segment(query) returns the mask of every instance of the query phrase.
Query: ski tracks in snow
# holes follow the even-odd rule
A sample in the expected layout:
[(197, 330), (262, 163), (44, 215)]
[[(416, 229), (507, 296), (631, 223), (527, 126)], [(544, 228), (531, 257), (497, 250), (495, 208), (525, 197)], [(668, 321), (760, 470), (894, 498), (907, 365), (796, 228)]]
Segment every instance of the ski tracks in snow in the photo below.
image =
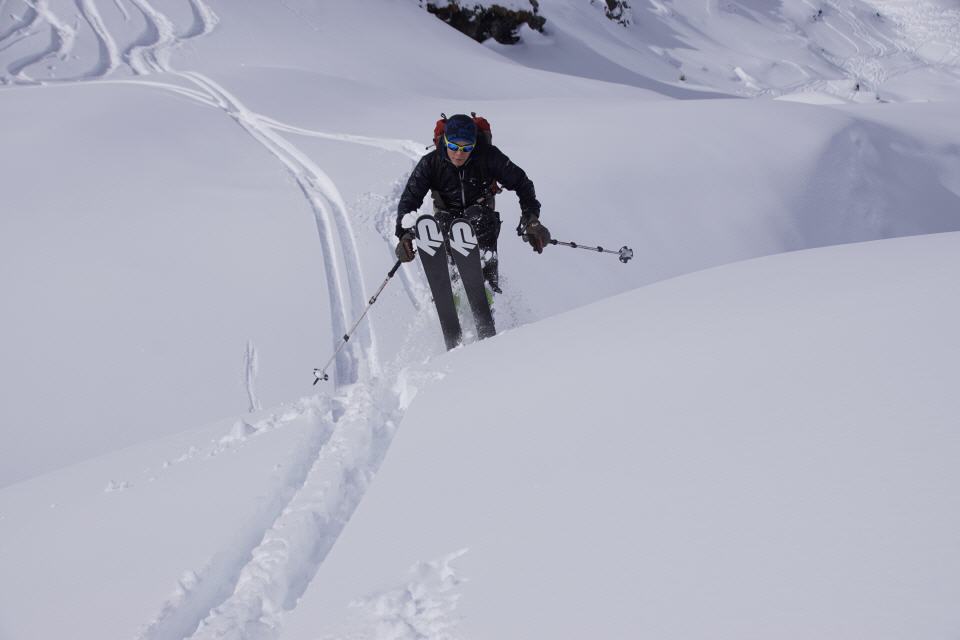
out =
[(97, 7), (93, 0), (78, 0), (78, 6), (83, 17), (89, 25), (97, 39), (100, 53), (100, 58), (95, 68), (84, 75), (89, 78), (103, 77), (115, 71), (121, 63), (121, 58), (118, 46), (106, 27)]
[[(283, 164), (299, 186), (314, 213), (323, 249), (323, 256), (330, 306), (333, 334), (338, 337), (346, 333), (347, 321), (343, 279), (337, 259), (335, 237), (339, 237), (351, 294), (349, 308), (353, 317), (359, 317), (366, 303), (366, 296), (355, 238), (344, 201), (332, 180), (300, 150), (277, 134), (271, 127), (262, 123), (259, 116), (246, 108), (237, 98), (206, 76), (195, 72), (174, 72), (179, 76), (195, 84), (257, 141)], [(357, 382), (360, 372), (360, 357), (351, 345), (342, 351), (336, 363), (337, 379), (340, 384)], [(359, 333), (359, 343), (366, 352), (366, 365), (374, 371), (377, 365), (372, 332), (366, 323)]]
[[(401, 369), (382, 375), (371, 320), (366, 321), (335, 363), (338, 397), (318, 398), (282, 421), (307, 420), (311, 436), (294, 457), (285, 461), (287, 476), (241, 532), (204, 567), (184, 573), (173, 595), (162, 605), (156, 617), (141, 629), (139, 640), (182, 640), (186, 638), (271, 638), (278, 633), (281, 613), (293, 609), (365, 492), (384, 455), (395, 428), (416, 390), (405, 381), (413, 374)], [(136, 11), (129, 11), (122, 0), (111, 0), (125, 22), (138, 12), (146, 25), (137, 37), (121, 46), (110, 32), (95, 0), (76, 0), (76, 24), (85, 23), (96, 40), (97, 59), (92, 69), (74, 75), (57, 70), (62, 75), (38, 81), (27, 73), (47, 59), (67, 60), (76, 45), (78, 30), (50, 10), (46, 0), (24, 0), (28, 8), (0, 37), (0, 52), (50, 27), (50, 44), (7, 66), (4, 85), (34, 85), (52, 83), (107, 82), (141, 84), (176, 93), (206, 107), (220, 109), (287, 169), (312, 209), (321, 241), (334, 345), (346, 331), (348, 319), (359, 317), (367, 303), (360, 258), (348, 208), (331, 177), (281, 134), (315, 137), (375, 147), (404, 155), (414, 164), (424, 152), (422, 146), (413, 142), (316, 131), (283, 123), (249, 110), (239, 98), (205, 74), (172, 68), (172, 52), (188, 40), (211, 33), (220, 19), (202, 0), (189, 0), (194, 23), (178, 33), (177, 25), (148, 0), (125, 0)], [(414, 306), (424, 315), (423, 292), (405, 273), (401, 276)], [(227, 447), (260, 429), (242, 422), (240, 431), (225, 438)], [(111, 77), (126, 69), (127, 78)], [(358, 383), (364, 373), (368, 382)]]
[[(22, 4), (21, 15), (10, 14), (11, 24), (0, 33), (0, 53), (16, 47), (25, 51), (5, 65), (5, 75), (0, 71), (0, 80), (5, 84), (21, 84), (28, 85), (90, 81), (107, 78), (122, 70), (138, 75), (170, 71), (169, 57), (176, 48), (189, 41), (211, 33), (220, 19), (202, 0), (182, 0), (189, 5), (192, 23), (178, 33), (174, 23), (147, 0), (112, 0), (113, 7), (127, 23), (134, 11), (143, 17), (145, 27), (142, 33), (131, 41), (121, 44), (119, 38), (111, 32), (96, 0), (76, 0), (73, 15), (59, 15), (52, 9), (48, 0), (19, 0)], [(85, 71), (76, 69), (78, 54), (75, 46), (78, 40), (90, 36), (96, 42), (96, 58)], [(41, 36), (45, 30), (49, 30), (49, 40), (45, 45)], [(54, 68), (57, 63), (68, 63), (63, 69)], [(48, 77), (38, 78), (36, 70)], [(29, 47), (24, 43), (28, 40), (33, 44)]]
[[(960, 74), (957, 67), (960, 62), (960, 9), (952, 8), (930, 0), (869, 0), (864, 4), (826, 0), (820, 3), (804, 0), (811, 11), (825, 10), (818, 22), (851, 48), (853, 55), (831, 54), (821, 49), (822, 57), (849, 77), (865, 84), (864, 88), (875, 89), (891, 78), (921, 67), (932, 67), (956, 77)], [(820, 89), (831, 83), (818, 80), (810, 84), (810, 89)]]
[(14, 82), (31, 84), (35, 82), (24, 74), (25, 69), (45, 59), (67, 60), (72, 50), (76, 39), (76, 29), (68, 25), (57, 17), (50, 9), (45, 0), (35, 0), (27, 4), (28, 10), (9, 29), (0, 34), (0, 52), (10, 48), (22, 41), (37, 35), (42, 31), (42, 23), (46, 23), (49, 29), (49, 44), (38, 52), (26, 55), (9, 63), (7, 70)]
[(252, 522), (250, 530), (242, 533), (234, 547), (222, 550), (208, 566), (196, 572), (187, 572), (156, 618), (142, 629), (136, 640), (202, 640), (220, 638), (235, 640), (264, 640), (278, 637), (283, 614), (294, 608), (359, 503), (384, 456), (397, 426), (417, 390), (409, 374), (401, 372), (394, 383), (385, 382), (354, 385), (335, 398), (314, 398), (304, 401), (296, 416), (285, 416), (285, 423), (306, 419), (310, 424), (308, 443), (294, 459), (286, 462), (290, 470), (283, 488)]
[[(309, 434), (295, 456), (284, 461), (288, 470), (279, 490), (275, 491), (266, 504), (252, 516), (246, 530), (236, 532), (233, 544), (223, 548), (201, 569), (184, 572), (175, 591), (152, 621), (145, 626), (138, 636), (138, 640), (170, 640), (188, 638), (214, 607), (228, 598), (236, 584), (243, 567), (247, 564), (253, 550), (261, 541), (264, 533), (286, 508), (290, 496), (303, 486), (313, 462), (323, 447), (331, 438), (333, 430), (333, 408), (330, 400), (318, 399), (315, 404), (302, 406), (289, 414), (269, 419), (254, 426), (244, 424), (220, 440), (224, 449), (259, 432), (291, 425), (295, 420), (308, 422)], [(199, 452), (191, 450), (172, 464), (197, 456)]]
[(153, 72), (162, 72), (170, 70), (169, 57), (174, 46), (178, 44), (180, 40), (176, 34), (174, 24), (163, 14), (158, 11), (145, 0), (130, 0), (141, 13), (146, 21), (147, 29), (140, 40), (131, 44), (124, 52), (123, 57), (135, 74), (146, 75)]
[(278, 634), (283, 613), (294, 608), (357, 506), (382, 460), (404, 408), (398, 402), (398, 395), (394, 390), (356, 384), (337, 404), (337, 410), (341, 412), (330, 439), (319, 452), (302, 485), (253, 551), (249, 561), (241, 570), (233, 593), (223, 602), (212, 608), (190, 639), (199, 640), (226, 638), (240, 640), (273, 638)]
[(942, 70), (958, 76), (957, 67), (960, 63), (960, 7), (949, 7), (927, 0), (875, 0), (875, 4), (882, 9), (883, 14), (894, 22), (902, 35), (901, 47), (917, 58)]
[[(282, 123), (251, 111), (235, 96), (211, 78), (197, 72), (177, 71), (170, 64), (171, 53), (186, 41), (211, 33), (219, 22), (217, 15), (201, 0), (189, 0), (193, 23), (179, 34), (175, 24), (148, 0), (126, 0), (145, 20), (145, 31), (122, 49), (108, 29), (95, 0), (76, 0), (77, 19), (86, 22), (96, 40), (99, 55), (95, 68), (75, 76), (65, 76), (39, 81), (27, 75), (29, 69), (48, 58), (68, 59), (77, 38), (77, 31), (51, 11), (46, 0), (23, 0), (27, 9), (0, 37), (0, 46), (11, 46), (3, 40), (13, 41), (29, 37), (46, 23), (52, 31), (50, 46), (10, 65), (7, 70), (14, 85), (100, 81), (139, 83), (174, 92), (206, 105), (221, 109), (285, 167), (298, 185), (314, 214), (321, 243), (332, 325), (331, 343), (336, 346), (352, 318), (359, 317), (367, 303), (367, 298), (356, 240), (347, 206), (332, 179), (305, 154), (280, 133), (310, 136), (376, 147), (402, 154), (415, 162), (423, 152), (419, 145), (410, 141), (379, 139), (361, 136), (320, 132)], [(371, 322), (360, 326), (357, 336), (337, 357), (335, 372), (337, 385), (354, 384), (363, 373), (377, 374), (379, 365)], [(160, 74), (186, 81), (187, 86), (161, 80), (109, 80), (119, 69), (127, 69), (132, 75), (142, 77)], [(130, 15), (121, 0), (112, 0), (127, 21)]]

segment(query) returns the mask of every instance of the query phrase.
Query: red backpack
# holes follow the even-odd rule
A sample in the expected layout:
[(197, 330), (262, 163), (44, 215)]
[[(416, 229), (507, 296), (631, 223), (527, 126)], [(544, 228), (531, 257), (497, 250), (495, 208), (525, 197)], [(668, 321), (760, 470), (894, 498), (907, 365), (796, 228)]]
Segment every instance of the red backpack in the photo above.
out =
[[(487, 145), (492, 145), (492, 133), (491, 126), (488, 120), (481, 116), (477, 116), (476, 112), (471, 112), (471, 116), (477, 127), (478, 133), (478, 143), (481, 139)], [(434, 146), (439, 147), (445, 132), (447, 117), (444, 113), (441, 113), (441, 119), (436, 121), (433, 137)]]

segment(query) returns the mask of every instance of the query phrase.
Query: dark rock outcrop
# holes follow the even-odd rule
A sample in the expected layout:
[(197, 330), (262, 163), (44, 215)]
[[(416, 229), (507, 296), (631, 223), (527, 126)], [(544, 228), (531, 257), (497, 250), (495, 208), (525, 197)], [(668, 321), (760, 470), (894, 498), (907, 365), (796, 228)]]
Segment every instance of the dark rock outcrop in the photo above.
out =
[(476, 41), (482, 42), (492, 37), (500, 44), (514, 44), (519, 41), (518, 30), (524, 24), (541, 33), (546, 20), (538, 14), (539, 6), (537, 0), (530, 0), (530, 10), (513, 10), (496, 4), (484, 5), (456, 0), (448, 0), (444, 2), (420, 2), (428, 11)]
[[(631, 24), (632, 20), (632, 14), (630, 5), (628, 0), (603, 0), (605, 5), (605, 13), (607, 18), (625, 26)], [(591, 0), (591, 4), (595, 1)]]

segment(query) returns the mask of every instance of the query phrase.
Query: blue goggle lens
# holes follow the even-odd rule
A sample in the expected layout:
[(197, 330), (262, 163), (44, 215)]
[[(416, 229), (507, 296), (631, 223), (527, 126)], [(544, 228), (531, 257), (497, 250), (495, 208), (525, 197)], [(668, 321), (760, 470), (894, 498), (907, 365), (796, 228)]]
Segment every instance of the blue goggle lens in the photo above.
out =
[(460, 151), (468, 153), (473, 151), (475, 144), (458, 145), (458, 144), (448, 141), (446, 143), (447, 148), (452, 151)]

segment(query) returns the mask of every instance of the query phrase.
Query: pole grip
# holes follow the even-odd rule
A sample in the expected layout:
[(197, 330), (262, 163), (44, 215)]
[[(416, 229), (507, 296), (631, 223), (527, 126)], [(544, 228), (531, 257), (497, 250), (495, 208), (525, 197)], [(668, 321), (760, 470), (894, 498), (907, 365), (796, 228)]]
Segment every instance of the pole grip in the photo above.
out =
[(402, 265), (402, 260), (398, 259), (396, 263), (394, 264), (392, 268), (388, 273), (388, 278), (392, 278)]

